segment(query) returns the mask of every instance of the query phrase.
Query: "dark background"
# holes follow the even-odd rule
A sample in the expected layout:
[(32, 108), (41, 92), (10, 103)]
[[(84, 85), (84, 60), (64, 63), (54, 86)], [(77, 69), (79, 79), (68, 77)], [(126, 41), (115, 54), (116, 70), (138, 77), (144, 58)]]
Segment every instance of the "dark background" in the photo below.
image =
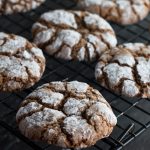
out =
[[(38, 142), (33, 142), (27, 139), (22, 135), (20, 133), (17, 127), (15, 120), (15, 116), (19, 105), (29, 93), (30, 93), (38, 86), (48, 82), (59, 80), (63, 80), (68, 78), (69, 82), (71, 80), (77, 80), (81, 81), (86, 82), (95, 88), (98, 89), (111, 105), (118, 119), (118, 123), (110, 137), (97, 142), (95, 145), (85, 150), (98, 150), (119, 149), (123, 148), (129, 150), (149, 150), (150, 144), (149, 140), (150, 138), (150, 101), (143, 99), (129, 99), (113, 93), (98, 85), (94, 77), (94, 70), (96, 62), (90, 64), (83, 62), (82, 63), (69, 61), (69, 62), (64, 61), (56, 59), (45, 54), (47, 61), (47, 66), (44, 75), (40, 81), (33, 87), (27, 90), (21, 92), (15, 93), (0, 93), (0, 150), (54, 150), (60, 150), (60, 148), (42, 143)], [(29, 12), (6, 16), (0, 16), (0, 31), (17, 34), (25, 37), (30, 40), (32, 40), (31, 33), (31, 29), (32, 25), (38, 18), (41, 14), (49, 10), (62, 8), (69, 9), (75, 9), (75, 4), (70, 0), (48, 0), (35, 10)], [(150, 35), (148, 31), (150, 24), (150, 14), (146, 19), (142, 21), (137, 24), (125, 27), (111, 23), (112, 26), (116, 32), (118, 39), (119, 43), (130, 42), (139, 42), (150, 43)], [(134, 124), (134, 129), (127, 133), (125, 137), (121, 141), (119, 140), (131, 124)]]

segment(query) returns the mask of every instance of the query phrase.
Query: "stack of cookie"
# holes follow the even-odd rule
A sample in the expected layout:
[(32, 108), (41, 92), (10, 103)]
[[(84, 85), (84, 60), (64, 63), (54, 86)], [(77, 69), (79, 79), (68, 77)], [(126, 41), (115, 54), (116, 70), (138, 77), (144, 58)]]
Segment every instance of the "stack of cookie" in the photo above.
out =
[[(32, 86), (39, 81), (45, 69), (45, 59), (42, 50), (50, 55), (60, 59), (92, 62), (98, 60), (95, 71), (96, 78), (99, 84), (112, 91), (130, 97), (135, 97), (150, 98), (150, 46), (140, 43), (130, 43), (117, 46), (117, 39), (114, 30), (106, 20), (108, 20), (125, 25), (135, 23), (143, 18), (148, 14), (150, 4), (149, 0), (113, 0), (76, 0), (80, 9), (88, 10), (89, 12), (81, 10), (76, 11), (58, 10), (50, 11), (42, 14), (38, 21), (32, 26), (33, 40), (34, 44), (22, 37), (12, 34), (0, 33), (0, 91), (4, 91), (14, 92), (26, 89)], [(30, 139), (43, 141), (52, 144), (66, 148), (84, 148), (95, 144), (97, 140), (104, 138), (109, 136), (117, 122), (117, 120), (109, 104), (97, 90), (85, 83), (76, 81), (68, 82), (57, 81), (45, 84), (34, 91), (23, 101), (16, 116), (17, 121), (21, 133)], [(0, 3), (0, 14), (7, 14), (17, 12), (24, 12), (36, 7), (45, 0), (15, 0), (2, 1)]]

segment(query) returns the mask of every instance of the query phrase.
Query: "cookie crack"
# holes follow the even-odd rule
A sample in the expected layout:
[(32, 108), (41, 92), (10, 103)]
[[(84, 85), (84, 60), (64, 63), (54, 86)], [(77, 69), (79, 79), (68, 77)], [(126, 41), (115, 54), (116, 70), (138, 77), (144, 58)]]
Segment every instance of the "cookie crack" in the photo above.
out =
[[(46, 123), (44, 126), (44, 128), (42, 132), (41, 133), (41, 137), (39, 138), (43, 141), (46, 141), (50, 144), (58, 144), (55, 142), (59, 141), (57, 139), (59, 138), (57, 137), (61, 135), (61, 132), (57, 133), (53, 138), (52, 141), (49, 142), (48, 138), (45, 138), (44, 134), (48, 131), (47, 130), (52, 128), (55, 127), (59, 126), (60, 127), (59, 123), (60, 125), (63, 119), (64, 121), (64, 118), (60, 118), (56, 121), (58, 122), (50, 123)], [(65, 135), (64, 135), (65, 137), (67, 136)], [(42, 117), (44, 117), (43, 115)]]
[(72, 137), (66, 130), (65, 132), (64, 126), (64, 122), (65, 118), (60, 124), (60, 128), (61, 132), (65, 135), (66, 138), (69, 143), (70, 146), (71, 144), (72, 148), (74, 144), (72, 138)]
[(121, 67), (126, 67), (133, 68), (129, 65), (124, 63), (122, 64), (117, 60), (113, 60), (108, 63), (113, 63), (117, 64)]
[[(106, 105), (110, 108), (109, 104), (108, 103), (103, 101), (99, 99), (99, 97), (104, 98), (100, 95), (97, 95), (93, 90), (92, 88), (88, 88), (87, 92), (86, 93), (87, 99), (91, 100), (95, 100), (93, 101), (97, 102), (95, 101), (100, 100), (98, 101)], [(93, 96), (91, 97), (90, 95), (95, 95)], [(96, 98), (93, 97), (95, 96)], [(91, 92), (90, 93), (90, 91), (91, 91)]]
[[(75, 21), (78, 27), (76, 30), (75, 27), (71, 27), (71, 25), (63, 24), (56, 24), (52, 21), (45, 20), (41, 15), (41, 18), (36, 22), (46, 27), (46, 29), (43, 29), (33, 28), (33, 37), (35, 38), (37, 34), (41, 32), (50, 28), (51, 30), (51, 28), (55, 29), (55, 34), (53, 34), (53, 37), (43, 43), (38, 43), (39, 47), (42, 48), (46, 49), (47, 52), (51, 50), (51, 49), (46, 48), (46, 46), (51, 45), (52, 45), (53, 42), (55, 42), (59, 32), (65, 29), (66, 30), (71, 30), (79, 33), (82, 35), (83, 35), (80, 39), (78, 43), (73, 45), (73, 48), (64, 42), (60, 44), (62, 45), (53, 53), (50, 53), (50, 55), (53, 55), (58, 58), (59, 57), (61, 57), (63, 59), (67, 59), (67, 60), (71, 59), (73, 60), (80, 59), (88, 61), (88, 60), (90, 61), (91, 57), (90, 59), (89, 49), (86, 44), (88, 43), (92, 44), (93, 47), (94, 45), (94, 53), (93, 58), (91, 61), (95, 60), (98, 56), (99, 54), (96, 50), (96, 45), (95, 47), (94, 43), (88, 42), (84, 37), (87, 33), (91, 33), (94, 37), (95, 36), (100, 40), (106, 45), (106, 50), (111, 47), (112, 47), (110, 42), (109, 44), (109, 42), (103, 38), (103, 34), (106, 33), (112, 34), (113, 35), (115, 39), (115, 35), (114, 30), (108, 27), (100, 28), (96, 26), (90, 26), (85, 22), (85, 18), (87, 15), (88, 17), (90, 13), (86, 12), (81, 12), (81, 15), (77, 15), (74, 11), (70, 11), (68, 12), (72, 13), (75, 19)], [(58, 55), (61, 50), (65, 47), (63, 46), (65, 46), (71, 49), (71, 54), (68, 58), (65, 58), (65, 56)], [(78, 52), (80, 51), (82, 47), (86, 50), (83, 55), (85, 56), (77, 56)], [(100, 32), (98, 35), (97, 32)], [(85, 58), (80, 58), (80, 57), (84, 57)], [(70, 50), (68, 50), (69, 51), (70, 53)]]
[[(21, 105), (19, 110), (21, 111), (17, 116), (17, 123), (25, 123), (20, 121), (24, 119), (27, 124), (25, 125), (28, 127), (28, 131), (30, 131), (30, 124), (33, 121), (35, 128), (37, 124), (39, 130), (39, 134), (35, 134), (37, 129), (35, 129), (29, 138), (36, 139), (46, 142), (50, 144), (55, 144), (59, 146), (63, 146), (67, 148), (76, 148), (90, 145), (95, 144), (97, 139), (102, 138), (110, 134), (114, 125), (111, 122), (111, 118), (107, 120), (107, 115), (102, 112), (97, 111), (91, 106), (96, 105), (103, 103), (112, 111), (111, 108), (98, 91), (97, 91), (88, 85), (84, 84), (80, 86), (75, 81), (75, 84), (68, 84), (71, 82), (61, 82), (60, 85), (57, 81), (57, 83), (48, 84), (44, 85), (33, 92), (33, 94), (29, 95)], [(43, 104), (44, 94), (48, 100), (51, 98), (51, 93), (49, 97), (49, 94), (51, 91), (63, 93), (63, 97), (61, 98), (61, 102), (58, 103), (52, 102), (52, 105), (50, 105), (50, 112), (47, 108), (47, 104)], [(70, 107), (76, 110), (77, 106), (77, 110), (74, 114), (71, 110), (71, 116), (67, 110), (71, 108)], [(99, 119), (90, 118), (91, 116), (100, 113), (100, 118), (98, 114), (97, 116)], [(87, 110), (91, 108), (92, 113), (88, 114)], [(85, 134), (84, 128), (88, 128)], [(78, 91), (81, 87), (81, 91), (79, 93)], [(74, 98), (72, 101), (68, 98)], [(80, 104), (80, 100), (84, 100)], [(110, 113), (109, 117), (113, 117)], [(44, 92), (39, 94), (38, 92)], [(22, 132), (22, 126), (20, 125)], [(99, 125), (103, 125), (100, 128)], [(32, 135), (36, 135), (33, 138)], [(56, 94), (56, 98), (58, 98)], [(97, 108), (101, 108), (101, 106)], [(38, 119), (40, 116), (40, 120)], [(39, 121), (42, 120), (42, 124), (41, 121)], [(44, 93), (49, 93), (47, 94)]]
[[(136, 62), (132, 70), (134, 71), (132, 71), (135, 79), (136, 84), (139, 85), (140, 91), (140, 95), (143, 96), (144, 92), (144, 90), (147, 84), (143, 84), (140, 79), (142, 78), (140, 77), (138, 72), (137, 69), (138, 62), (135, 58), (135, 62)], [(143, 93), (143, 94), (142, 95), (142, 93)]]
[(51, 21), (47, 21), (41, 18), (37, 21), (40, 23), (45, 26), (49, 28), (53, 28), (57, 30), (60, 28), (62, 29), (60, 30), (65, 29), (76, 30), (76, 29), (65, 24), (59, 24), (59, 25), (54, 23)]
[(17, 122), (18, 124), (27, 117), (29, 117), (36, 113), (41, 112), (45, 109), (44, 108), (43, 106), (40, 108), (35, 110), (28, 113), (24, 114), (18, 118), (17, 117)]
[[(86, 42), (87, 41), (82, 38), (84, 37), (81, 37), (80, 41), (72, 47), (72, 51), (71, 56), (74, 60), (76, 60), (78, 56), (78, 52), (79, 52), (81, 48), (85, 48)], [(84, 54), (84, 59), (86, 59), (86, 54)], [(83, 36), (82, 34), (81, 36)], [(85, 51), (85, 53), (86, 53), (86, 52)]]
[[(132, 12), (133, 12), (137, 19), (138, 20), (142, 19), (141, 18), (139, 14), (138, 14), (133, 6), (135, 4), (131, 1), (129, 1), (131, 6)], [(135, 5), (137, 5), (136, 3)]]

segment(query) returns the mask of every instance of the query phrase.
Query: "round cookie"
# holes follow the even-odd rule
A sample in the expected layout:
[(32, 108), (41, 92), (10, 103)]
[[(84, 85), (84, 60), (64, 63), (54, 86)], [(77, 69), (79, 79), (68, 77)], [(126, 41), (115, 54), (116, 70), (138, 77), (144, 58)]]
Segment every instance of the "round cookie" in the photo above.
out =
[(52, 55), (58, 58), (68, 60), (91, 61), (95, 60), (102, 52), (108, 49), (108, 48), (115, 47), (117, 43), (117, 40), (114, 32), (111, 26), (103, 19), (97, 15), (86, 12), (78, 11), (77, 11), (54, 10), (43, 14), (38, 21), (34, 24), (32, 29), (34, 40), (34, 41), (39, 47), (43, 49), (50, 55)]
[(117, 122), (117, 120), (110, 106), (105, 99), (101, 95), (98, 90), (94, 89), (85, 83), (76, 81), (70, 82), (53, 82), (46, 84), (42, 86), (37, 89), (26, 98), (22, 103), (20, 108), (17, 113), (16, 118), (21, 133), (30, 139), (35, 140), (42, 141), (62, 147), (67, 148), (84, 148), (95, 144), (97, 140), (104, 138), (109, 136)]
[(150, 98), (150, 45), (146, 45), (141, 43), (126, 43), (128, 44), (121, 45), (107, 52), (106, 52), (101, 56), (99, 61), (96, 67), (95, 74), (97, 81), (103, 86), (115, 92), (120, 93), (128, 97), (135, 97)]
[(42, 51), (33, 44), (29, 42), (24, 38), (16, 35), (3, 33), (4, 32), (0, 32), (0, 91), (10, 91), (8, 92), (22, 90), (30, 87), (34, 85), (41, 77), (45, 69), (45, 59), (43, 55)]
[(20, 12), (24, 12), (28, 11), (32, 9), (34, 9), (39, 6), (39, 5), (45, 1), (46, 0), (0, 0), (0, 14), (10, 14)]
[(87, 10), (91, 12), (99, 14), (101, 16), (107, 20), (115, 22), (120, 24), (125, 25), (136, 23), (141, 20), (145, 18), (148, 15), (150, 6), (150, 1), (148, 0), (110, 0), (75, 0), (78, 4), (78, 6), (80, 9)]

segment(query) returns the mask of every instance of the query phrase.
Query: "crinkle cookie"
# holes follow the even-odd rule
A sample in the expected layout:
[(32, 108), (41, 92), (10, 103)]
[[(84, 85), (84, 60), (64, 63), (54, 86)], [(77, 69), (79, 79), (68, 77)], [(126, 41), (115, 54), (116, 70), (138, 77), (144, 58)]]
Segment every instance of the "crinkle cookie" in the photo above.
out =
[(99, 61), (96, 67), (95, 75), (98, 82), (103, 86), (113, 91), (129, 97), (135, 97), (150, 98), (150, 45), (146, 45), (141, 43), (126, 43), (128, 44), (121, 45), (115, 48), (111, 51), (106, 52), (101, 56)]
[(81, 9), (100, 14), (100, 16), (104, 17), (107, 20), (115, 22), (123, 25), (132, 24), (137, 22), (143, 19), (148, 15), (150, 6), (150, 1), (148, 0), (74, 0), (78, 2), (78, 7)]
[(0, 0), (0, 14), (10, 14), (20, 12), (24, 12), (28, 11), (32, 9), (34, 9), (39, 6), (39, 5), (45, 1), (46, 0)]
[(29, 42), (24, 38), (16, 35), (10, 34), (8, 34), (0, 32), (0, 91), (16, 91), (25, 89), (30, 87), (36, 83), (41, 77), (45, 69), (45, 59), (41, 50), (31, 43)]
[(45, 49), (46, 52), (50, 55), (52, 55), (58, 58), (68, 60), (91, 61), (96, 59), (102, 52), (111, 47), (112, 47), (116, 46), (117, 42), (115, 34), (111, 26), (103, 19), (97, 15), (86, 12), (78, 11), (77, 11), (54, 10), (43, 14), (38, 21), (33, 26), (32, 32), (33, 32), (34, 41), (40, 48)]
[(35, 140), (42, 141), (62, 147), (67, 148), (84, 148), (95, 144), (97, 140), (104, 138), (109, 136), (117, 122), (117, 120), (110, 106), (105, 99), (101, 95), (98, 90), (94, 89), (85, 83), (76, 81), (70, 82), (53, 82), (46, 84), (42, 86), (37, 89), (26, 98), (22, 103), (20, 108), (17, 113), (16, 118), (18, 124), (22, 134), (30, 139)]

